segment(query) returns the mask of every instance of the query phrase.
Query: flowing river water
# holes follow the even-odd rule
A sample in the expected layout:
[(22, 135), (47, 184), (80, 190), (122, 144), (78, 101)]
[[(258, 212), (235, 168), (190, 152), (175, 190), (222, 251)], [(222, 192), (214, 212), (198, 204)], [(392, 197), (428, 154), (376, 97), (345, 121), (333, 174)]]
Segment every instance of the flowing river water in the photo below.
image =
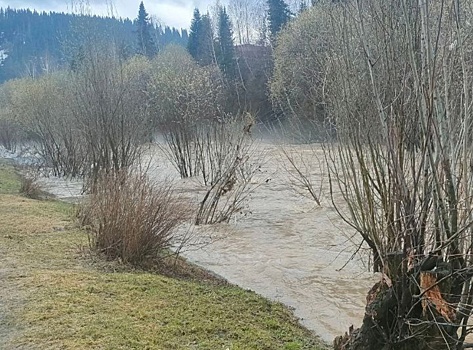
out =
[[(280, 147), (269, 142), (262, 142), (258, 146), (262, 166), (252, 181), (254, 188), (243, 209), (227, 224), (214, 225), (195, 231), (210, 238), (210, 244), (184, 251), (184, 256), (201, 266), (210, 270), (245, 289), (250, 289), (268, 298), (279, 301), (293, 308), (295, 314), (307, 328), (312, 330), (328, 343), (336, 336), (342, 334), (352, 325), (361, 325), (367, 292), (378, 278), (367, 271), (366, 261), (358, 255), (352, 257), (357, 245), (357, 237), (341, 219), (333, 206), (327, 193), (329, 187), (322, 167), (318, 166), (317, 156), (322, 158), (322, 150), (316, 146), (294, 145), (288, 149), (296, 161), (305, 159), (306, 169), (318, 188), (322, 181), (322, 202), (320, 207), (299, 187), (295, 185), (295, 173)], [(179, 180), (177, 172), (158, 147), (151, 147), (147, 152), (148, 158), (146, 162), (150, 175), (156, 179), (172, 179), (179, 191), (188, 194), (190, 200), (198, 200), (203, 194), (201, 185), (194, 179)], [(78, 196), (81, 183), (54, 179), (41, 179), (43, 187), (61, 198)]]

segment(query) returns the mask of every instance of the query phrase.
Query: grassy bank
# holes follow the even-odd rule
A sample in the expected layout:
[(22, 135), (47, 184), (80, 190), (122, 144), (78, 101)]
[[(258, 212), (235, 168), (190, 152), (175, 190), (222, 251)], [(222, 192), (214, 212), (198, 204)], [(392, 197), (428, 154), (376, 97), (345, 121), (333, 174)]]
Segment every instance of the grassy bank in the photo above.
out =
[(117, 272), (96, 263), (86, 254), (87, 236), (75, 227), (72, 218), (73, 208), (68, 204), (55, 201), (41, 201), (24, 198), (18, 194), (19, 180), (11, 165), (0, 161), (0, 348), (55, 349), (284, 349), (323, 349), (319, 342), (306, 330), (300, 327), (290, 312), (280, 304), (270, 302), (251, 292), (223, 283), (197, 281), (191, 278), (172, 278), (150, 273), (121, 270)]

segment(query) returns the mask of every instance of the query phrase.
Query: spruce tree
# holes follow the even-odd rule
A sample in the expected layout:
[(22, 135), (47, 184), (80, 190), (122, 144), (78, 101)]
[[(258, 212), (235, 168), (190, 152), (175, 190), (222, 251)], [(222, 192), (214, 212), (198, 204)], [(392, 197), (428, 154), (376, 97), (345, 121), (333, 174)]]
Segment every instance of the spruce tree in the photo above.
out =
[(226, 7), (221, 7), (218, 12), (218, 32), (216, 46), (216, 54), (217, 62), (221, 70), (226, 77), (230, 79), (234, 77), (235, 73), (235, 52), (233, 38), (232, 25), (229, 17), (226, 11)]
[(202, 21), (200, 13), (197, 7), (194, 11), (193, 18), (191, 23), (190, 30), (188, 36), (188, 42), (187, 47), (188, 51), (193, 58), (197, 60), (199, 48), (199, 36), (201, 32)]
[(209, 65), (215, 62), (214, 45), (214, 41), (211, 20), (210, 16), (208, 13), (202, 16), (201, 28), (201, 32), (199, 36), (199, 53), (198, 62), (202, 65)]
[(151, 29), (151, 24), (149, 19), (148, 14), (145, 9), (143, 2), (141, 2), (139, 8), (138, 18), (136, 19), (137, 33), (138, 38), (137, 47), (137, 53), (143, 55), (150, 57), (154, 56), (157, 52), (157, 48), (155, 43), (152, 37), (150, 29)]
[(287, 4), (282, 0), (267, 0), (268, 10), (268, 20), (270, 36), (273, 43), (277, 34), (281, 29), (290, 19), (292, 15)]
[(191, 23), (188, 45), (188, 50), (192, 57), (200, 64), (205, 66), (214, 62), (213, 37), (211, 22), (209, 14), (201, 16), (199, 11), (195, 8), (194, 12), (194, 16)]

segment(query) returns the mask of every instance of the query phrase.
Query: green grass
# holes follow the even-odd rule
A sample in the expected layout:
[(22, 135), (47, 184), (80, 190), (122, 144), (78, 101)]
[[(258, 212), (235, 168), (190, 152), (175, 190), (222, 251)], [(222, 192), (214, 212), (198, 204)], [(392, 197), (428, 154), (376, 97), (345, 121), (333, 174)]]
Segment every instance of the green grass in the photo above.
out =
[(0, 193), (7, 194), (18, 193), (20, 186), (19, 176), (18, 176), (13, 167), (11, 161), (0, 159)]
[(0, 283), (0, 296), (8, 299), (8, 308), (0, 311), (8, 313), (4, 327), (0, 316), (0, 334), (9, 332), (8, 342), (0, 340), (0, 348), (71, 349), (229, 349), (326, 349), (315, 336), (299, 325), (290, 311), (281, 304), (268, 301), (252, 292), (230, 285), (172, 278), (145, 272), (112, 272), (93, 262), (92, 258), (84, 253), (87, 240), (85, 233), (75, 227), (71, 218), (72, 206), (56, 201), (37, 201), (18, 196), (19, 180), (11, 166), (0, 162), (0, 263), (4, 270)]

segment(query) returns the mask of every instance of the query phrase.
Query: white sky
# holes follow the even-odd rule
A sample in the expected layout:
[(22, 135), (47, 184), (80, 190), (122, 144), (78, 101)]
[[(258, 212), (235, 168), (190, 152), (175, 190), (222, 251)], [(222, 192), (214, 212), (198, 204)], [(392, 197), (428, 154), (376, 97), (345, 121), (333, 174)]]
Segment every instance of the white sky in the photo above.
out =
[[(71, 8), (77, 8), (77, 4), (81, 2), (88, 2), (92, 13), (99, 15), (110, 15), (110, 3), (113, 3), (113, 14), (117, 17), (127, 17), (133, 19), (137, 17), (139, 5), (141, 0), (47, 0), (0, 0), (0, 7), (23, 8), (35, 9), (39, 11), (71, 12)], [(198, 8), (203, 12), (208, 10), (215, 0), (143, 0), (147, 12), (161, 23), (172, 27), (181, 28), (189, 28), (192, 17), (194, 8)]]

